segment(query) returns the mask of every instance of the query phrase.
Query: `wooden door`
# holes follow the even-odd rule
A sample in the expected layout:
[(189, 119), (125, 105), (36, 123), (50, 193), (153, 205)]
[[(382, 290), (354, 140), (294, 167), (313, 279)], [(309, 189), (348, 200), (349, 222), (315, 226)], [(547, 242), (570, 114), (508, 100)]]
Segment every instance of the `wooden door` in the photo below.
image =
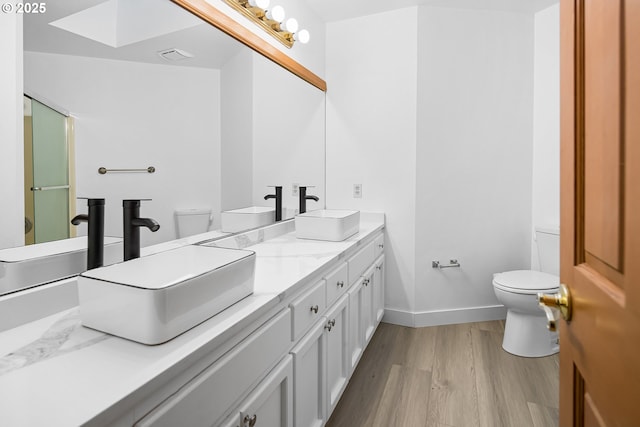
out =
[(640, 0), (561, 0), (561, 281), (569, 286), (572, 296), (573, 315), (571, 321), (560, 323), (560, 426), (640, 426)]

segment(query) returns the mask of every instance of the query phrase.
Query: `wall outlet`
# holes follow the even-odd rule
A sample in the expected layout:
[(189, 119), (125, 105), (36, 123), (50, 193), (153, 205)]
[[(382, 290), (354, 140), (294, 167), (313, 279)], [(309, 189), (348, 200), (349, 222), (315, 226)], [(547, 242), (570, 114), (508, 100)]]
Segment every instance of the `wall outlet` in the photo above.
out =
[(293, 183), (292, 186), (292, 196), (298, 196), (299, 186), (299, 184), (297, 183)]
[(353, 198), (362, 198), (362, 184), (354, 184), (353, 187)]

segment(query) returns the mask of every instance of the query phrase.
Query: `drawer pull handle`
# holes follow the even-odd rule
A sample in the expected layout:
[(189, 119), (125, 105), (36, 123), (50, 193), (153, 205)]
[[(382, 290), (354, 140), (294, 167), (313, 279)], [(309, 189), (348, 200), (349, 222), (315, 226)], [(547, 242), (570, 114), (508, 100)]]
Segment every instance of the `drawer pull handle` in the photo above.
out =
[(257, 421), (257, 415), (255, 414), (251, 417), (250, 417), (247, 415), (245, 415), (244, 420), (244, 424), (249, 426), (250, 427), (254, 427)]
[(343, 288), (344, 286), (344, 281), (338, 281), (337, 284), (338, 287)]
[(335, 325), (336, 322), (335, 319), (334, 319), (327, 321), (327, 325), (325, 325), (324, 329), (328, 330), (330, 332)]
[(379, 244), (378, 247), (382, 249), (384, 248), (384, 244)]
[(319, 306), (317, 305), (315, 305), (311, 307), (310, 310), (311, 311), (317, 314), (319, 309)]

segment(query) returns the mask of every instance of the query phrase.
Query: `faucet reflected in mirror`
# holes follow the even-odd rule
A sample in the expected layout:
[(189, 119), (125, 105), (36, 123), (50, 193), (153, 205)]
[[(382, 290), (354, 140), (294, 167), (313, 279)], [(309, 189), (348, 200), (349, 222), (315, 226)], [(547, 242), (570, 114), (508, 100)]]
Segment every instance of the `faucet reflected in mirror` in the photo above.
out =
[(81, 214), (76, 216), (71, 220), (71, 224), (77, 226), (83, 222), (88, 222), (87, 264), (87, 270), (89, 270), (103, 266), (104, 248), (104, 213), (105, 199), (101, 198), (91, 198), (87, 200), (88, 206), (88, 214)]
[(306, 212), (306, 201), (309, 200), (313, 200), (317, 202), (319, 201), (319, 197), (312, 195), (307, 195), (307, 188), (312, 188), (314, 187), (306, 186), (300, 186), (299, 189), (299, 214), (302, 214)]
[(282, 220), (282, 186), (274, 186), (275, 190), (275, 194), (264, 195), (264, 200), (275, 198), (275, 221), (277, 222)]
[(124, 261), (134, 259), (140, 257), (140, 227), (145, 227), (154, 232), (159, 231), (160, 225), (154, 219), (148, 218), (139, 218), (141, 199), (136, 200), (123, 200), (123, 226), (124, 248)]

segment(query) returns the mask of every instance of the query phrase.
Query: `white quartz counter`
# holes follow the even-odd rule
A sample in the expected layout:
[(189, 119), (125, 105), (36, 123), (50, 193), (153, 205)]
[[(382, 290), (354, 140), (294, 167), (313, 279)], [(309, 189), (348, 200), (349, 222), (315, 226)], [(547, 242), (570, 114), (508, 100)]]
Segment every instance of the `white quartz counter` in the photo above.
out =
[(145, 413), (135, 413), (136, 408), (143, 407), (145, 397), (180, 373), (191, 368), (206, 355), (216, 350), (245, 328), (286, 306), (285, 299), (299, 291), (301, 286), (328, 268), (331, 263), (351, 252), (361, 243), (383, 228), (384, 224), (382, 215), (377, 219), (362, 219), (359, 233), (342, 242), (325, 242), (295, 239), (295, 233), (291, 232), (253, 244), (250, 239), (234, 238), (233, 244), (217, 242), (211, 244), (223, 246), (241, 246), (257, 253), (254, 294), (165, 344), (154, 346), (147, 346), (82, 327), (76, 307), (0, 333), (0, 426), (47, 426), (106, 425), (126, 413), (130, 418), (125, 421), (130, 425)]

